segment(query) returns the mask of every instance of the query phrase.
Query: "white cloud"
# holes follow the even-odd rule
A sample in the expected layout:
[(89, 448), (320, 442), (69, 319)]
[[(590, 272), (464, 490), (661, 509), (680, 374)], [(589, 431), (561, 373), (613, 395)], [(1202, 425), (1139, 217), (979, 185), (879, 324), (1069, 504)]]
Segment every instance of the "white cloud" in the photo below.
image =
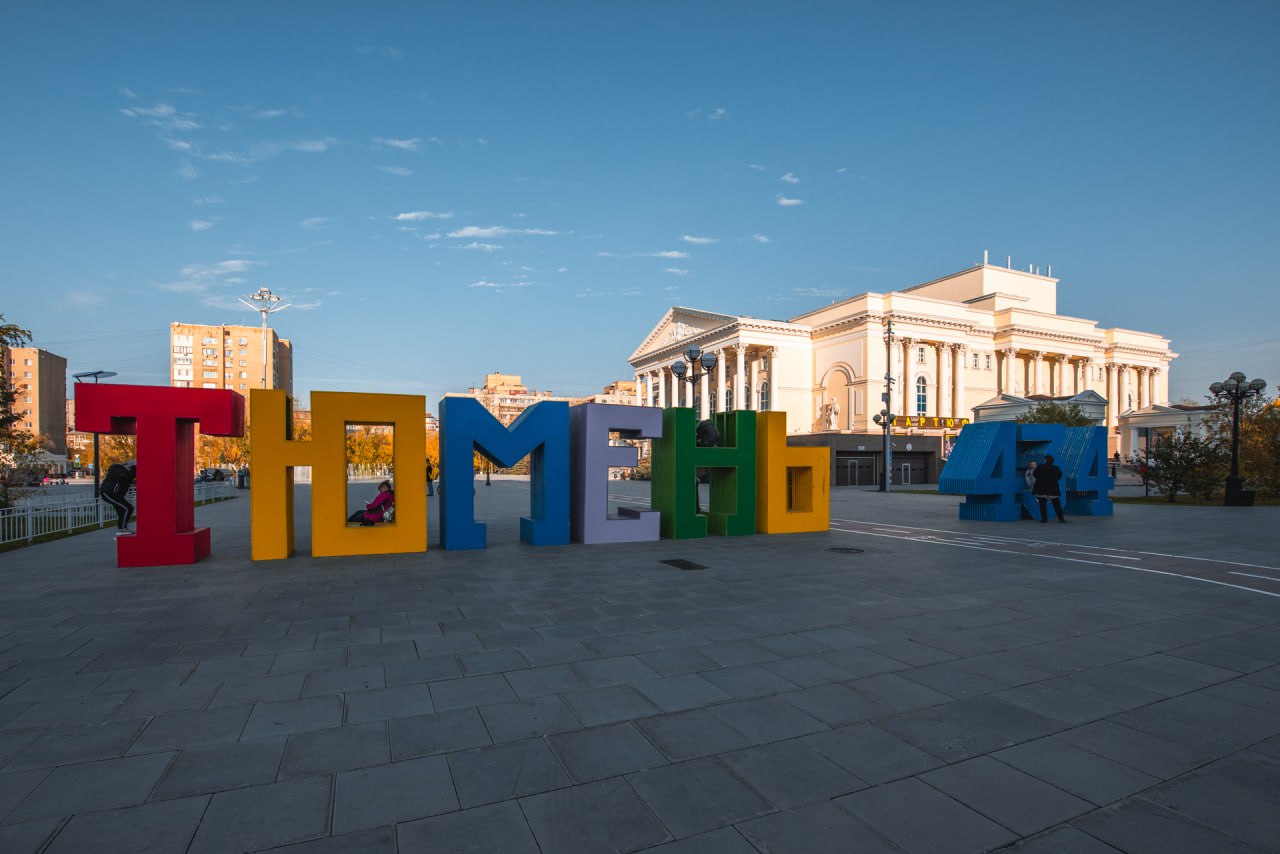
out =
[(213, 194), (194, 198), (193, 200), (194, 204), (199, 205), (222, 204), (225, 200), (221, 195)]
[(680, 276), (688, 275), (689, 270), (677, 267), (668, 267), (663, 270), (670, 274)]
[(363, 46), (356, 46), (353, 50), (362, 55), (378, 55), (384, 58), (398, 60), (403, 59), (403, 52), (397, 48), (389, 46), (377, 46), (365, 45)]
[(119, 89), (120, 94), (121, 94), (128, 98), (133, 99), (137, 99), (137, 94), (133, 91), (127, 87), (123, 87)]
[(840, 167), (835, 170), (837, 174), (843, 174), (847, 172), (847, 167)]
[(191, 151), (193, 147), (188, 141), (173, 139), (165, 137), (161, 137), (161, 140), (169, 147), (175, 150), (182, 151)]
[(504, 283), (485, 280), (479, 280), (467, 285), (468, 288), (502, 290), (514, 288), (521, 288), (529, 286), (532, 283), (526, 282), (510, 282)]
[(288, 111), (281, 109), (265, 109), (249, 113), (252, 118), (263, 119), (270, 119), (286, 115)]
[(719, 242), (718, 238), (683, 235), (680, 239), (685, 242), (696, 245), (705, 245), (714, 244)]
[(770, 242), (770, 238), (763, 234), (754, 234), (752, 238), (755, 241), (762, 244), (766, 244)]
[(413, 174), (413, 170), (409, 168), (396, 166), (379, 166), (378, 169), (388, 174), (402, 177), (406, 177)]
[(803, 200), (796, 198), (789, 198), (782, 194), (778, 194), (776, 198), (778, 205), (786, 207), (797, 206), (804, 204)]
[(198, 177), (199, 173), (190, 161), (184, 158), (180, 160), (177, 172), (180, 177), (187, 181), (193, 180)]
[(304, 219), (300, 224), (301, 228), (313, 229), (321, 226), (330, 221), (329, 217), (318, 216)]
[(374, 144), (382, 146), (407, 151), (420, 151), (421, 147), (421, 142), (420, 138), (407, 138), (405, 139), (377, 137), (373, 139)]
[(306, 153), (323, 153), (338, 141), (334, 137), (316, 139), (276, 142), (266, 142), (255, 144), (246, 152), (217, 152), (208, 156), (210, 161), (244, 164), (251, 164), (275, 157), (286, 151), (296, 151)]
[(192, 232), (202, 232), (212, 228), (215, 223), (211, 220), (192, 220), (190, 223), (190, 228)]
[(800, 183), (801, 179), (795, 176), (794, 173), (789, 171), (780, 177), (780, 180), (786, 183), (794, 185)]
[(553, 230), (533, 228), (521, 229), (499, 226), (482, 227), (476, 226), (466, 226), (449, 233), (450, 238), (490, 238), (517, 235), (548, 236), (555, 236), (562, 233)]
[(86, 290), (71, 290), (66, 293), (63, 298), (63, 303), (72, 308), (80, 309), (91, 308), (104, 302), (103, 296), (97, 292)]
[(440, 212), (424, 211), (417, 211), (405, 212), (395, 215), (392, 219), (398, 221), (421, 221), (431, 219), (452, 219), (454, 215), (452, 211)]
[(764, 171), (766, 167), (764, 165), (757, 163), (749, 163), (748, 168), (755, 171)]
[(840, 296), (845, 292), (841, 289), (831, 288), (820, 288), (807, 287), (803, 288), (793, 288), (793, 292), (801, 296), (830, 297)]
[(165, 118), (176, 114), (176, 108), (170, 104), (159, 102), (151, 107), (143, 107), (123, 108), (119, 111), (125, 116), (132, 117)]
[(494, 252), (502, 249), (501, 245), (474, 241), (470, 243), (456, 248), (467, 250), (471, 250), (487, 252)]
[(650, 253), (646, 253), (651, 257), (656, 257), (670, 259), (682, 259), (690, 257), (690, 253), (676, 250), (669, 250)]
[(239, 258), (234, 258), (212, 264), (189, 264), (182, 267), (177, 280), (159, 285), (158, 289), (176, 293), (205, 294), (217, 287), (238, 286), (245, 284), (245, 279), (240, 275), (262, 265), (262, 262)]
[(563, 273), (568, 271), (568, 267), (558, 267), (556, 271), (558, 273)]
[(718, 121), (727, 118), (729, 114), (726, 108), (722, 107), (717, 107), (708, 114), (707, 118), (711, 121)]

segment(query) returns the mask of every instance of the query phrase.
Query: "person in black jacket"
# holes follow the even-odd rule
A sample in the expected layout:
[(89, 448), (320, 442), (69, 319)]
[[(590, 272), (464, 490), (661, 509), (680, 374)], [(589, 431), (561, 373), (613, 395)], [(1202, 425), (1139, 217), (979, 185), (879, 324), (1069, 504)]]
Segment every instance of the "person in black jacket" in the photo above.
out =
[(124, 463), (114, 463), (108, 469), (100, 489), (100, 494), (103, 500), (116, 510), (118, 520), (116, 537), (129, 532), (128, 524), (133, 515), (134, 507), (127, 499), (128, 492), (136, 477), (136, 461), (130, 460)]
[(1061, 489), (1060, 484), (1062, 473), (1061, 469), (1054, 464), (1054, 459), (1052, 455), (1045, 455), (1043, 464), (1035, 468), (1034, 475), (1033, 494), (1038, 501), (1041, 523), (1047, 523), (1047, 502), (1051, 500), (1059, 523), (1065, 523), (1066, 521), (1060, 498)]

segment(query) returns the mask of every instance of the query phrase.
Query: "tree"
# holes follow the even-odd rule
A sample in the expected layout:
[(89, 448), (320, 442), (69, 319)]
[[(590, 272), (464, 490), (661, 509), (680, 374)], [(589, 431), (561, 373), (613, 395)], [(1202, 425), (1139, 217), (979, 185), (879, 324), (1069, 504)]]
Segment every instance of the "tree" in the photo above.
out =
[(1168, 500), (1173, 504), (1179, 491), (1207, 501), (1212, 499), (1214, 492), (1223, 485), (1228, 459), (1221, 446), (1216, 441), (1198, 437), (1189, 432), (1177, 432), (1172, 436), (1152, 444), (1145, 456), (1134, 456), (1132, 463), (1135, 469), (1147, 465), (1146, 477), (1159, 491), (1168, 495)]
[(101, 434), (99, 445), (99, 459), (100, 471), (104, 474), (113, 463), (123, 463), (137, 457), (135, 436), (123, 434)]
[(0, 356), (4, 361), (4, 368), (0, 373), (0, 507), (9, 507), (20, 494), (39, 445), (38, 437), (17, 427), (23, 416), (14, 409), (18, 391), (12, 383), (12, 371), (8, 370), (8, 349), (29, 343), (31, 339), (30, 331), (5, 321), (4, 315), (0, 313)]
[(1015, 420), (1019, 423), (1046, 424), (1058, 424), (1069, 427), (1078, 427), (1095, 426), (1096, 421), (1087, 416), (1079, 404), (1073, 403), (1061, 404), (1054, 401), (1042, 401), (1034, 406)]
[[(1262, 493), (1264, 497), (1280, 496), (1280, 403), (1276, 398), (1262, 395), (1249, 398), (1242, 402), (1240, 414), (1240, 472), (1248, 487)], [(1206, 415), (1205, 422), (1209, 435), (1223, 450), (1224, 454), (1230, 454), (1232, 414), (1232, 404), (1211, 398), (1216, 407)]]

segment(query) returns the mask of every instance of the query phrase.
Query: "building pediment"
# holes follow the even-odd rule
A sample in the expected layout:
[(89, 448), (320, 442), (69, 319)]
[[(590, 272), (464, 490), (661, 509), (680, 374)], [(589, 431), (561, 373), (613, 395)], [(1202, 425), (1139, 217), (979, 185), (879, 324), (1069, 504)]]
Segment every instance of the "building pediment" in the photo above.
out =
[(686, 339), (692, 338), (704, 332), (734, 323), (739, 319), (733, 316), (676, 306), (669, 309), (662, 319), (644, 339), (639, 347), (633, 352), (628, 361), (634, 364), (654, 352), (665, 349)]

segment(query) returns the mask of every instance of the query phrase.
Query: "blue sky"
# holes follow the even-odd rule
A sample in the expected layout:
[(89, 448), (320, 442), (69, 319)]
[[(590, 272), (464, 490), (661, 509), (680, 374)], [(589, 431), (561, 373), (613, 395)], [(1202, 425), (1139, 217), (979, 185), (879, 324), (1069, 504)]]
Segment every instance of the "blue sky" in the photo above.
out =
[(70, 358), (70, 370), (116, 369), (124, 382), (165, 383), (169, 322), (257, 322), (235, 298), (267, 285), (293, 303), (274, 323), (296, 346), (296, 388), (424, 393), (430, 399), (478, 383), (488, 371), (520, 372), (531, 387), (581, 395), (631, 373), (625, 357), (671, 304), (784, 319), (838, 297), (910, 286), (991, 258), (1054, 266), (1061, 312), (1173, 339), (1172, 397), (1201, 397), (1208, 383), (1236, 369), (1280, 383), (1276, 322), (1280, 179), (1280, 7), (1273, 3), (1024, 3), (420, 3), (10, 4), (0, 36), (5, 131), (0, 136), (0, 313), (34, 330), (36, 343)]

